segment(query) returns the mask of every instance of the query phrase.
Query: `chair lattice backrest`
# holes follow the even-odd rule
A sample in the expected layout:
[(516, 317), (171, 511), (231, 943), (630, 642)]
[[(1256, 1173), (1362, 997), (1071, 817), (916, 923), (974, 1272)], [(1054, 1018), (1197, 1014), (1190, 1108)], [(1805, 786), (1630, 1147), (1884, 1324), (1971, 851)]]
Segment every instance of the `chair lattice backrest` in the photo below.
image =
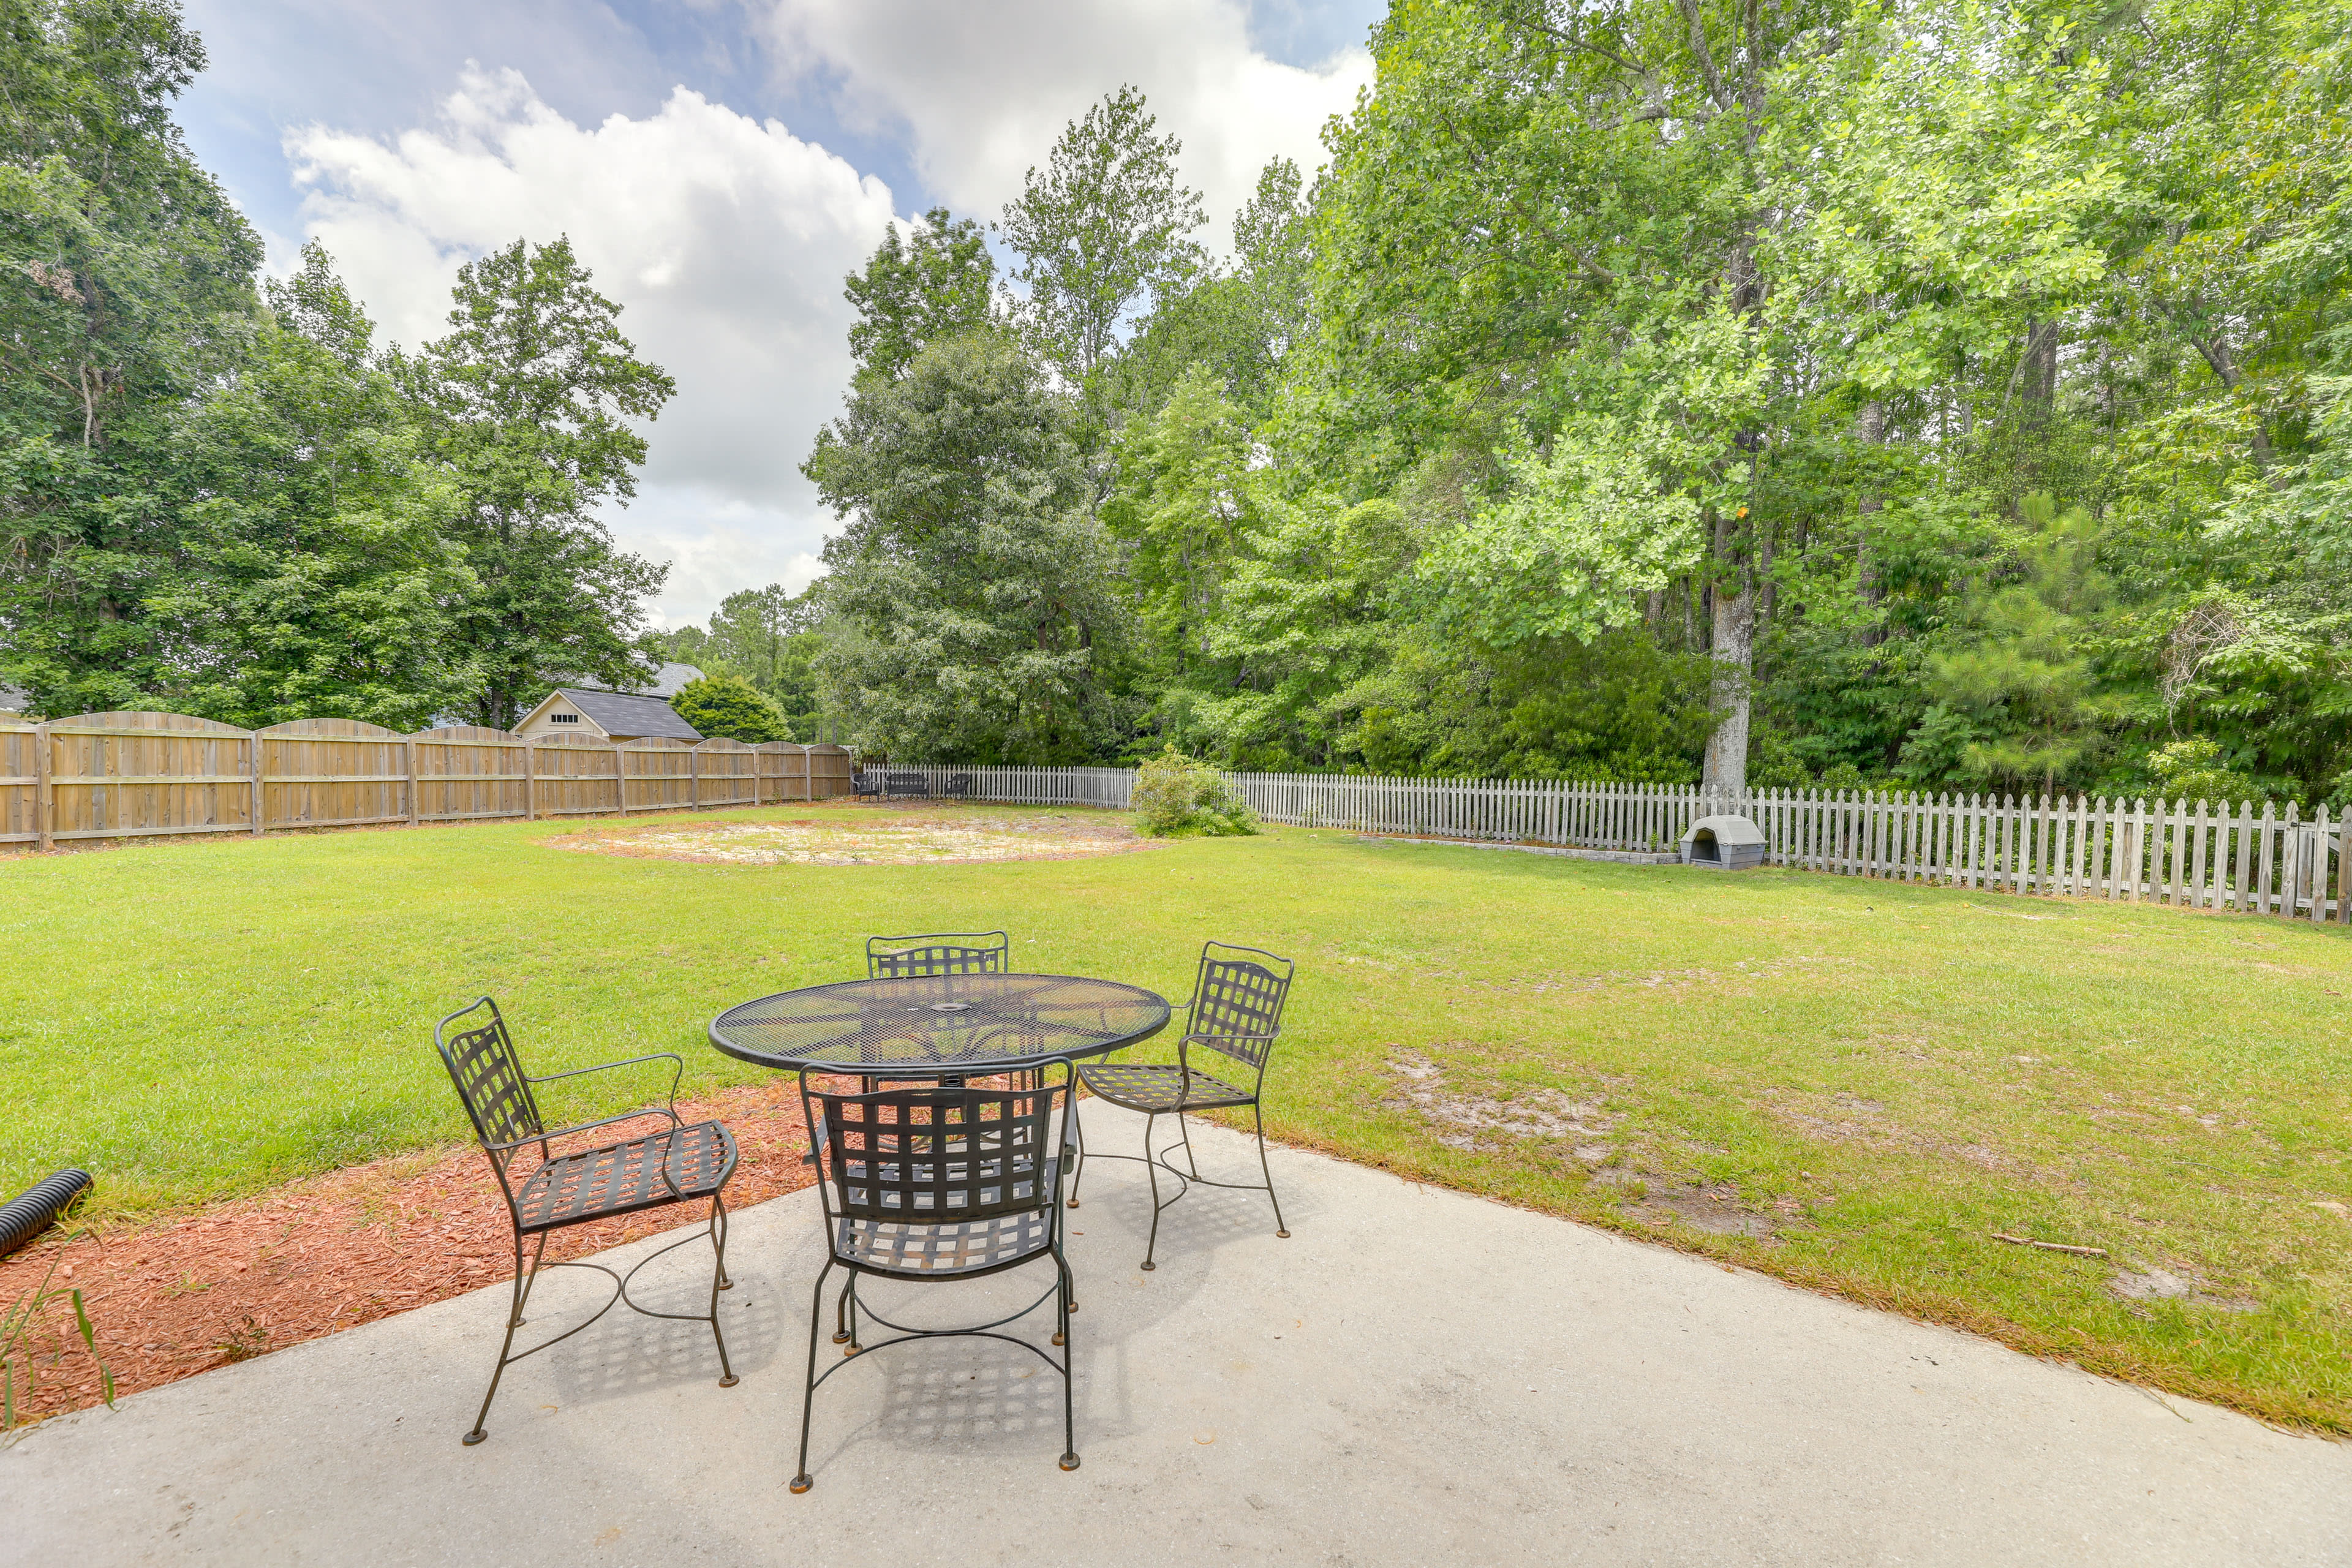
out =
[(813, 1124), (821, 1120), (830, 1166), (829, 1195), (839, 1217), (924, 1225), (954, 1224), (1041, 1209), (1055, 1203), (1050, 1162), (1055, 1157), (1068, 1083), (1063, 1082), (1024, 1089), (942, 1087), (835, 1095), (803, 1088)]
[(1253, 1068), (1263, 1068), (1280, 1024), (1295, 965), (1288, 960), (1260, 951), (1212, 942), (1204, 944), (1185, 1034)]
[[(541, 1112), (498, 1007), (486, 996), (473, 1005), (445, 1017), (436, 1028), (436, 1047), (482, 1142), (486, 1146), (514, 1143), (540, 1135), (544, 1130)], [(450, 1033), (450, 1026), (471, 1015), (487, 1015), (473, 1026)]]
[(1009, 960), (1009, 939), (1003, 931), (978, 933), (942, 933), (898, 937), (873, 937), (866, 944), (870, 979), (890, 979), (955, 973), (995, 973), (1006, 972)]

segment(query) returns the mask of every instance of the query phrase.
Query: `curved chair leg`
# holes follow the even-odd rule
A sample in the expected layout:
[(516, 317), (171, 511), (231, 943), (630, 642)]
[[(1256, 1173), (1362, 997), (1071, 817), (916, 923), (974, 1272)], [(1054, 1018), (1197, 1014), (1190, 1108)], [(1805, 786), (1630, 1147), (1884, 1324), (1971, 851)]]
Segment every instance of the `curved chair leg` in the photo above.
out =
[(719, 1289), (731, 1289), (733, 1282), (725, 1270), (724, 1252), (728, 1230), (728, 1218), (720, 1194), (713, 1194), (713, 1236)]
[(1075, 1209), (1079, 1207), (1078, 1188), (1083, 1173), (1085, 1156), (1082, 1125), (1077, 1110), (1076, 1094), (1072, 1093), (1069, 1116), (1072, 1137), (1076, 1152), (1073, 1164), (1070, 1194), (1066, 1201), (1068, 1208)]
[(844, 1297), (846, 1308), (846, 1322), (849, 1338), (844, 1352), (845, 1356), (855, 1356), (864, 1350), (857, 1338), (857, 1303), (856, 1295), (856, 1271), (850, 1269), (845, 1289)]
[(852, 1338), (848, 1323), (848, 1299), (850, 1288), (856, 1276), (852, 1275), (845, 1282), (842, 1292), (836, 1302), (836, 1329), (831, 1342), (836, 1344), (847, 1344)]
[(1175, 1113), (1192, 1175), (1198, 1179), (1197, 1162), (1189, 1141), (1189, 1131), (1183, 1111), (1181, 1108)]
[(1263, 1129), (1262, 1107), (1253, 1101), (1253, 1109), (1262, 1170), (1277, 1224), (1276, 1235), (1280, 1238), (1287, 1238), (1289, 1234), (1285, 1226), (1279, 1207), (1279, 1201), (1272, 1181)]
[(487, 1439), (486, 1418), (500, 1383), (517, 1330), (524, 1324), (523, 1311), (543, 1253), (546, 1236), (541, 1232), (528, 1271), (524, 1268), (522, 1235), (518, 1231), (515, 1237), (514, 1254), (515, 1268), (509, 1318), (493, 1375), (473, 1428), (461, 1439), (465, 1446), (475, 1446)]
[(1146, 1135), (1144, 1142), (1144, 1161), (1151, 1185), (1153, 1214), (1150, 1232), (1147, 1246), (1147, 1256), (1140, 1267), (1145, 1271), (1155, 1271), (1156, 1237), (1161, 1209), (1156, 1177), (1157, 1164), (1152, 1156), (1151, 1142), (1157, 1113), (1147, 1113)]
[(825, 1280), (834, 1265), (830, 1258), (817, 1278), (813, 1294), (807, 1368), (804, 1388), (803, 1416), (799, 1452), (798, 1468), (789, 1489), (795, 1494), (804, 1493), (812, 1488), (813, 1480), (807, 1470), (806, 1458), (816, 1373), (817, 1340), (822, 1313), (822, 1294)]
[(1069, 1341), (1070, 1325), (1066, 1302), (1073, 1289), (1067, 1265), (1057, 1244), (1054, 1255), (1064, 1282), (1061, 1297), (1063, 1305), (1054, 1342), (1065, 1350), (1062, 1369), (1065, 1382), (1066, 1450), (1059, 1461), (1060, 1468), (1066, 1472), (1079, 1468), (1080, 1458), (1075, 1447), (1073, 1352)]
[(722, 1387), (734, 1387), (740, 1379), (733, 1373), (718, 1318), (719, 1293), (730, 1286), (725, 1272), (724, 1257), (726, 1214), (721, 1200), (714, 1194), (711, 1230), (715, 1256), (713, 1281), (709, 1304), (709, 1321), (721, 1363), (722, 1375), (718, 1384)]

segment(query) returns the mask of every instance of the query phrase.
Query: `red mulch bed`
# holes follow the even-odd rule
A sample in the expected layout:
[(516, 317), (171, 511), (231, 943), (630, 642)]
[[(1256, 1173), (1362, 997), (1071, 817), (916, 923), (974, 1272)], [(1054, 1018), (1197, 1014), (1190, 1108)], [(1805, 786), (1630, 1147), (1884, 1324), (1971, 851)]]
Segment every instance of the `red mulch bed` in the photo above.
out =
[[(55, 1264), (52, 1289), (80, 1288), (118, 1397), (512, 1278), (511, 1221), (481, 1152), (470, 1146), (360, 1164), (182, 1217), (70, 1238), (59, 1230), (0, 1263), (0, 1305), (29, 1294)], [(793, 1080), (734, 1089), (678, 1105), (685, 1121), (721, 1120), (735, 1136), (741, 1158), (725, 1194), (731, 1211), (810, 1184), (805, 1131)], [(18, 1420), (45, 1417), (100, 1404), (100, 1371), (74, 1329), (70, 1302), (58, 1300), (21, 1347)], [(698, 1205), (680, 1205), (556, 1232), (548, 1240), (547, 1259), (577, 1257), (690, 1222)]]

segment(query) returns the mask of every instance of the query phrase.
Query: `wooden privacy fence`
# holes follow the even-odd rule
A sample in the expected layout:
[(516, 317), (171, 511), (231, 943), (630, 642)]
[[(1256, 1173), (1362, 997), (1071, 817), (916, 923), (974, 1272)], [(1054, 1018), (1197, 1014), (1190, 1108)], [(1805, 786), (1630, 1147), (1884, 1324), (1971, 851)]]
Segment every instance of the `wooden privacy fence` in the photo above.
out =
[(58, 841), (151, 836), (632, 813), (824, 799), (849, 792), (850, 755), (842, 746), (653, 739), (617, 742), (581, 737), (527, 738), (495, 729), (457, 725), (407, 735), (352, 720), (302, 720), (252, 731), (184, 715), (107, 711), (42, 722), (0, 717), (0, 840), (51, 847)]

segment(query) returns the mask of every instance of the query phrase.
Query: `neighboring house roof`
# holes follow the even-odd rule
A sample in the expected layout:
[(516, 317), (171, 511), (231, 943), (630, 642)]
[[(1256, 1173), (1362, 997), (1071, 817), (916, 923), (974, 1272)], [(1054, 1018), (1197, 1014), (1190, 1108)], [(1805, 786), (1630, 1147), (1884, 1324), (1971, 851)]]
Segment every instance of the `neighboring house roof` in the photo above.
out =
[(0, 684), (0, 711), (23, 711), (29, 704), (29, 694), (21, 689)]
[(704, 678), (704, 672), (698, 667), (683, 663), (666, 661), (660, 667), (651, 686), (636, 689), (646, 694), (667, 699), (675, 697), (684, 685)]
[(688, 683), (704, 678), (704, 671), (698, 667), (673, 661), (665, 661), (659, 665), (652, 681), (622, 689), (602, 687), (580, 675), (558, 675), (551, 681), (555, 689), (564, 690), (579, 689), (624, 692), (668, 699), (673, 697)]
[(555, 694), (562, 696), (609, 735), (663, 737), (698, 742), (704, 737), (676, 712), (665, 697), (638, 693), (622, 693), (584, 687), (559, 687)]

